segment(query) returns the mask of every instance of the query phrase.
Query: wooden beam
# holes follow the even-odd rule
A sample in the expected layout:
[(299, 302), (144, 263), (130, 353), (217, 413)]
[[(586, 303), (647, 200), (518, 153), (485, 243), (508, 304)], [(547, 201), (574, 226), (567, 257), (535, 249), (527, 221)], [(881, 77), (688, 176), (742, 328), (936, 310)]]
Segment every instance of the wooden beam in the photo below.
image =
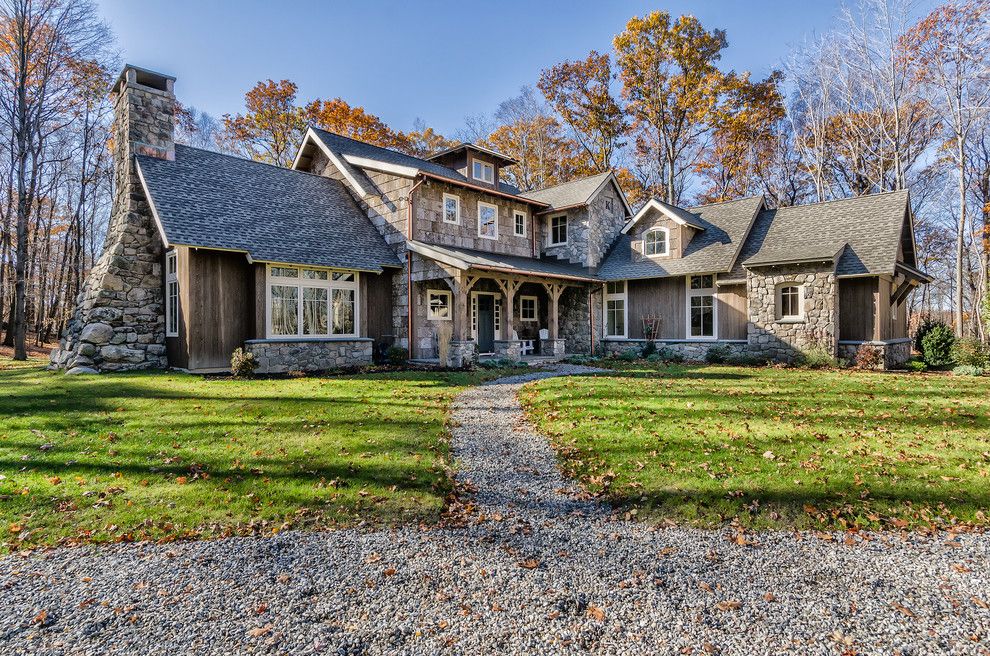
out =
[(906, 297), (915, 286), (915, 280), (907, 279), (900, 284), (891, 296), (890, 300), (890, 304), (893, 308), (905, 300)]

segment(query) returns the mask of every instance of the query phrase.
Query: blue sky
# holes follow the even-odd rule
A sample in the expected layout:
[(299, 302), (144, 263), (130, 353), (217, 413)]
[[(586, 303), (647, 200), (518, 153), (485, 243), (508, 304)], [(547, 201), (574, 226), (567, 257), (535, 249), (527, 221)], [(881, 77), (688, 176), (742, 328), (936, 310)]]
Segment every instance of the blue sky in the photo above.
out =
[(773, 0), (714, 0), (657, 4), (634, 1), (545, 2), (512, 0), (476, 3), (411, 0), (404, 2), (283, 2), (194, 0), (98, 0), (100, 11), (115, 32), (124, 61), (177, 76), (176, 92), (182, 102), (218, 116), (243, 109), (243, 93), (261, 79), (291, 79), (299, 85), (299, 99), (341, 97), (378, 115), (396, 129), (408, 130), (417, 116), (448, 135), (461, 127), (465, 116), (491, 112), (499, 102), (517, 93), (521, 85), (534, 85), (541, 70), (561, 60), (585, 56), (590, 49), (609, 50), (612, 37), (622, 30), (628, 18), (657, 9), (696, 15), (707, 28), (727, 29), (729, 44), (723, 59), (725, 67), (764, 75), (785, 57), (790, 47), (832, 26), (840, 8), (838, 0), (805, 0), (799, 3)]

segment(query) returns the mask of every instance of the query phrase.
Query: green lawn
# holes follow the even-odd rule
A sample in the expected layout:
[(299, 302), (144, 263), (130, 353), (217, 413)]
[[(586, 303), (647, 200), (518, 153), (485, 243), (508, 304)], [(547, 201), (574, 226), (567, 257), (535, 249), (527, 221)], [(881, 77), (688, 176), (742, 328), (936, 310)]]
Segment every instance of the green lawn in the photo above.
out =
[(711, 526), (732, 520), (752, 528), (892, 528), (990, 524), (990, 379), (960, 377), (768, 368), (692, 367), (615, 364), (619, 370), (603, 376), (550, 379), (525, 387), (522, 400), (534, 422), (553, 440), (569, 474), (580, 479), (586, 488), (644, 519)]
[(0, 551), (77, 540), (100, 541), (222, 536), (230, 534), (269, 533), (291, 527), (321, 528), (341, 523), (436, 520), (449, 490), (448, 443), (444, 425), (450, 401), (463, 388), (500, 372), (441, 374), (416, 372), (321, 378), (234, 380), (169, 373), (138, 373), (73, 378), (45, 371), (33, 366), (0, 365)]

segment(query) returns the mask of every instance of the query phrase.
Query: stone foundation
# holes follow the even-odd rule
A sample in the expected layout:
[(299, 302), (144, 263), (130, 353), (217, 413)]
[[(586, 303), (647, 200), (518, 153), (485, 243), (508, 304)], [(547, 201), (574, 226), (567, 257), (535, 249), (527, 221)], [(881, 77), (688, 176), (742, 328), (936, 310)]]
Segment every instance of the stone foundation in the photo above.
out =
[(552, 357), (561, 357), (565, 355), (565, 339), (552, 339), (548, 338), (540, 340), (540, 355)]
[(472, 340), (462, 340), (464, 341), (451, 340), (449, 355), (451, 367), (456, 368), (466, 367), (476, 363), (478, 358), (476, 343)]
[[(746, 342), (738, 341), (673, 341), (655, 340), (654, 343), (658, 350), (663, 348), (679, 354), (687, 361), (703, 362), (708, 351), (713, 346), (727, 346), (732, 355), (741, 355), (749, 352), (749, 346)], [(602, 345), (606, 355), (617, 356), (630, 348), (634, 348), (641, 351), (646, 345), (648, 340), (627, 339), (623, 340), (603, 340)]]
[(521, 340), (494, 340), (495, 353), (498, 358), (505, 358), (517, 361), (521, 358)]
[(881, 364), (876, 369), (881, 370), (896, 369), (905, 363), (911, 356), (912, 342), (910, 338), (882, 341), (868, 341), (864, 342), (854, 341), (847, 341), (839, 342), (838, 348), (839, 358), (846, 360), (851, 364), (855, 364), (856, 354), (861, 346), (865, 346), (879, 352)]
[(245, 344), (245, 350), (253, 354), (258, 364), (257, 374), (276, 374), (300, 371), (305, 372), (316, 372), (372, 364), (374, 344), (371, 338), (354, 338), (350, 339), (307, 340), (292, 339), (280, 340), (271, 339), (259, 340), (248, 340)]

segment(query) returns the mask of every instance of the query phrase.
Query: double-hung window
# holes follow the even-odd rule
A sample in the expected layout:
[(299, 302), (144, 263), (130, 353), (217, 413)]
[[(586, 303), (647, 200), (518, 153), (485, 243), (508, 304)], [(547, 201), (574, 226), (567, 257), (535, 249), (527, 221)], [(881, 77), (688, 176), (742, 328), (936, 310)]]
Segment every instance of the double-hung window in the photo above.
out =
[(354, 272), (343, 272), (321, 269), (271, 266), (268, 271), (268, 337), (352, 337), (357, 335), (358, 315), (358, 274)]
[(550, 246), (563, 245), (567, 243), (568, 237), (567, 215), (558, 215), (549, 218), (549, 239), (548, 243)]
[(443, 193), (443, 222), (453, 224), (460, 224), (460, 199), (457, 195)]
[(605, 292), (605, 331), (606, 337), (623, 338), (627, 337), (626, 324), (626, 281), (621, 281), (606, 283)]
[(518, 210), (513, 210), (514, 224), (514, 235), (517, 236), (525, 237), (527, 233), (526, 226), (527, 220), (527, 216), (526, 212)]
[(498, 210), (497, 206), (487, 203), (478, 201), (478, 236), (484, 238), (498, 240)]
[(473, 159), (472, 177), (476, 180), (482, 181), (490, 184), (494, 184), (494, 167), (492, 164)]
[(803, 315), (802, 306), (802, 286), (793, 284), (785, 284), (777, 288), (777, 319), (787, 321), (800, 321)]
[(687, 292), (688, 314), (688, 336), (692, 338), (715, 339), (715, 312), (714, 275), (710, 274), (688, 276)]
[(174, 337), (178, 336), (179, 321), (179, 287), (177, 265), (177, 252), (173, 250), (166, 253), (166, 337)]

